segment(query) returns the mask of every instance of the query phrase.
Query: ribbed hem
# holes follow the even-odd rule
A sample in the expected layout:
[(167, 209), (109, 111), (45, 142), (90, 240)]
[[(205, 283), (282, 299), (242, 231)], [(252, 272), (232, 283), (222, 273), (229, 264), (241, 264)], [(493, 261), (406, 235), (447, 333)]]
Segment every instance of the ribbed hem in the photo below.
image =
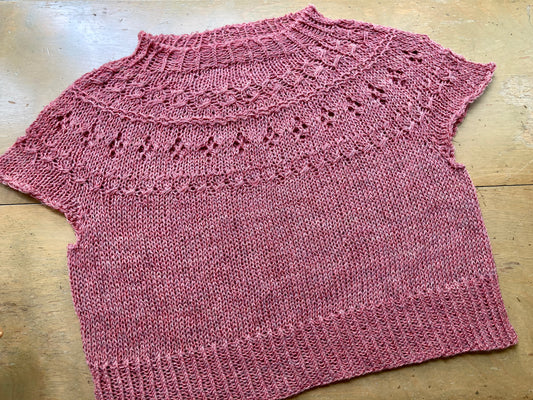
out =
[(285, 329), (273, 331), (216, 347), (211, 346), (180, 354), (168, 354), (159, 358), (146, 358), (121, 366), (90, 366), (93, 373), (96, 399), (282, 399), (314, 387), (373, 372), (466, 352), (502, 349), (518, 343), (517, 335), (510, 324), (501, 298), (497, 276), (493, 275), (458, 283), (443, 290), (428, 292), (374, 306), (347, 310)]

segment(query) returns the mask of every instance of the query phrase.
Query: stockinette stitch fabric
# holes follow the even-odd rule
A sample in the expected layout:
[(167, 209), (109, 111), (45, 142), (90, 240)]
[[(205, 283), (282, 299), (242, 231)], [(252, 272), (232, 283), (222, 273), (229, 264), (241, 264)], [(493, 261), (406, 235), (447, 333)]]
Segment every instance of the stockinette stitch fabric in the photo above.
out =
[(151, 34), (141, 30), (133, 53), (104, 64), (80, 77), (40, 112), (37, 118), (0, 158), (0, 181), (64, 213), (76, 232), (76, 243), (66, 246), (73, 303), (80, 322), (84, 354), (93, 375), (95, 399), (283, 399), (307, 389), (364, 374), (466, 352), (507, 348), (518, 341), (504, 308), (491, 247), (473, 184), (464, 165), (455, 160), (452, 139), (469, 106), (488, 86), (497, 65), (470, 61), (424, 35), (350, 19), (329, 19), (312, 4), (286, 15), (187, 34)]

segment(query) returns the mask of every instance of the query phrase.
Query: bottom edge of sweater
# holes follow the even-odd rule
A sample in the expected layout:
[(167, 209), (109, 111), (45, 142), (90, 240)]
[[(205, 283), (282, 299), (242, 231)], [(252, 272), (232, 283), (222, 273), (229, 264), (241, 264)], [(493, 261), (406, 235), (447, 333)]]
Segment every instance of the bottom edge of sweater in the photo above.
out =
[(96, 399), (283, 399), (312, 388), (367, 374), (468, 352), (487, 351), (507, 348), (518, 342), (517, 335), (510, 323), (501, 296), (497, 275), (484, 277), (445, 289), (408, 298), (396, 302), (346, 311), (298, 325), (287, 331), (275, 331), (219, 346), (209, 346), (184, 353), (162, 355), (156, 358), (146, 356), (125, 365), (89, 365), (93, 376)]

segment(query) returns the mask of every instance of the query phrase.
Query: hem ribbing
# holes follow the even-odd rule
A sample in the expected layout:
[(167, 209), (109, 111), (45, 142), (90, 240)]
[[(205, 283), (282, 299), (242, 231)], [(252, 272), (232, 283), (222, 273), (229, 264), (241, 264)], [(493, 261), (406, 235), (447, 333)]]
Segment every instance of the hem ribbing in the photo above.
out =
[(382, 303), (378, 305), (354, 308), (298, 324), (287, 329), (280, 329), (215, 346), (209, 346), (178, 354), (169, 354), (154, 358), (147, 357), (122, 365), (103, 365), (89, 364), (95, 384), (96, 399), (217, 399), (222, 398), (245, 399), (282, 399), (312, 388), (370, 373), (462, 353), (508, 348), (519, 341), (509, 320), (501, 297), (497, 275), (490, 275), (456, 283), (441, 290), (426, 291), (413, 296)]

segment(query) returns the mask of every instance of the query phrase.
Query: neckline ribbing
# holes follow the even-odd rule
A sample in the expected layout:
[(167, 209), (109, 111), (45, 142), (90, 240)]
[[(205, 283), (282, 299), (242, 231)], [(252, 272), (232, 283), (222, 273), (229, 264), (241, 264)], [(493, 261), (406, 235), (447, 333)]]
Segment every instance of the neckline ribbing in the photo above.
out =
[(141, 65), (143, 69), (158, 72), (189, 72), (241, 62), (252, 62), (279, 57), (290, 56), (298, 52), (308, 52), (310, 48), (330, 42), (335, 43), (354, 26), (370, 29), (380, 28), (372, 24), (354, 20), (326, 18), (312, 3), (301, 9), (281, 16), (221, 26), (216, 28), (182, 34), (165, 33), (155, 34), (142, 30), (138, 32), (138, 44), (131, 57), (132, 63)]

